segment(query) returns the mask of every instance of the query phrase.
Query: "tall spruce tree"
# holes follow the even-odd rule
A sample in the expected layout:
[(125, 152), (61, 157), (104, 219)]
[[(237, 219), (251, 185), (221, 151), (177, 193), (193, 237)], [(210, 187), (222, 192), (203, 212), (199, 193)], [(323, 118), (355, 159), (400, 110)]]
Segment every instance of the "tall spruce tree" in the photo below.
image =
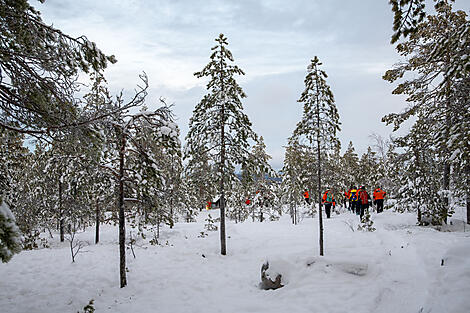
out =
[[(441, 169), (442, 173), (442, 183), (441, 192), (444, 212), (440, 215), (445, 223), (450, 213), (450, 194), (451, 152), (447, 144), (449, 142), (456, 110), (454, 109), (456, 101), (454, 91), (461, 81), (469, 75), (464, 71), (459, 71), (459, 75), (455, 74), (453, 68), (456, 61), (467, 57), (468, 47), (461, 47), (460, 43), (463, 39), (453, 35), (468, 24), (465, 12), (461, 11), (453, 12), (450, 5), (445, 4), (438, 7), (436, 16), (428, 16), (427, 20), (419, 24), (408, 40), (397, 45), (397, 51), (408, 60), (400, 64), (393, 69), (386, 72), (384, 79), (392, 82), (402, 79), (408, 71), (418, 74), (400, 83), (393, 93), (408, 95), (407, 101), (411, 104), (402, 113), (386, 115), (383, 119), (387, 124), (393, 123), (397, 130), (403, 122), (412, 116), (416, 116), (427, 121), (434, 126), (430, 135), (435, 139), (432, 143), (439, 153), (439, 159), (443, 161)], [(450, 45), (455, 42), (455, 49), (447, 49), (436, 57), (435, 52), (441, 49), (443, 42)], [(466, 40), (470, 42), (470, 32), (466, 32)], [(417, 126), (416, 132), (424, 128)]]
[(208, 92), (196, 106), (190, 119), (189, 130), (186, 138), (187, 142), (185, 158), (194, 158), (199, 153), (210, 153), (211, 158), (218, 168), (218, 177), (220, 197), (220, 226), (221, 254), (226, 256), (225, 211), (226, 188), (231, 185), (230, 180), (237, 179), (235, 173), (235, 165), (247, 162), (249, 151), (249, 139), (256, 140), (257, 136), (253, 131), (247, 115), (243, 113), (242, 98), (247, 97), (235, 79), (235, 75), (244, 75), (243, 71), (236, 65), (229, 64), (234, 61), (231, 51), (227, 49), (228, 42), (224, 35), (220, 34), (216, 40), (217, 44), (211, 50), (213, 51), (210, 57), (210, 61), (201, 71), (194, 74), (198, 78), (208, 77), (209, 81), (207, 85)]
[(319, 210), (319, 233), (320, 255), (324, 256), (323, 241), (323, 224), (321, 203), (322, 181), (322, 153), (332, 151), (340, 145), (339, 141), (335, 133), (340, 130), (339, 116), (332, 91), (326, 81), (327, 75), (325, 71), (319, 68), (322, 64), (316, 55), (307, 68), (307, 74), (304, 81), (305, 88), (298, 101), (304, 104), (303, 115), (294, 132), (294, 136), (298, 138), (305, 138), (311, 146), (315, 145), (317, 156), (317, 198)]
[(304, 166), (306, 159), (302, 153), (301, 148), (297, 142), (292, 140), (286, 147), (283, 167), (281, 171), (282, 175), (282, 181), (281, 186), (284, 196), (283, 203), (288, 204), (293, 225), (298, 223), (298, 207), (301, 203), (302, 199), (300, 198), (305, 187), (302, 177), (305, 168), (310, 168)]

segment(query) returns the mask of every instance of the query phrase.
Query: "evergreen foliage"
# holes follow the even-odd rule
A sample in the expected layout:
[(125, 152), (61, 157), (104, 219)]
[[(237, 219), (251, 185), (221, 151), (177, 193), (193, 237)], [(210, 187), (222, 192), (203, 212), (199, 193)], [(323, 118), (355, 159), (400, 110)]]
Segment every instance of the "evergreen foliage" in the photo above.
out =
[(217, 168), (217, 173), (211, 179), (218, 182), (221, 202), (220, 208), (221, 216), (220, 226), (221, 242), (221, 254), (226, 255), (225, 230), (225, 207), (226, 191), (230, 189), (232, 182), (238, 179), (235, 174), (235, 166), (248, 162), (250, 140), (256, 141), (257, 136), (253, 131), (247, 115), (243, 113), (242, 100), (246, 95), (235, 79), (235, 75), (244, 75), (243, 71), (236, 65), (231, 64), (234, 60), (231, 52), (227, 48), (228, 43), (225, 35), (221, 34), (216, 40), (217, 44), (213, 47), (209, 62), (200, 72), (194, 73), (197, 78), (209, 77), (207, 88), (208, 92), (196, 106), (190, 121), (189, 130), (186, 138), (187, 142), (184, 155), (185, 159), (197, 158), (202, 154), (208, 154), (208, 158)]
[[(462, 116), (466, 116), (466, 111), (462, 109), (468, 101), (468, 94), (456, 91), (468, 82), (468, 73), (462, 69), (456, 73), (453, 68), (457, 61), (466, 58), (468, 51), (468, 46), (460, 46), (460, 42), (468, 42), (470, 32), (463, 33), (468, 37), (462, 38), (454, 34), (460, 34), (461, 29), (467, 27), (469, 22), (464, 11), (452, 11), (452, 7), (447, 4), (441, 4), (437, 9), (437, 14), (429, 17), (418, 25), (407, 41), (397, 45), (397, 51), (408, 59), (385, 73), (384, 79), (391, 82), (403, 80), (392, 93), (407, 95), (410, 106), (400, 113), (388, 114), (382, 120), (388, 124), (394, 124), (396, 130), (413, 115), (417, 118), (409, 136), (403, 140), (398, 141), (402, 147), (408, 147), (413, 151), (419, 146), (426, 150), (431, 150), (431, 154), (425, 158), (432, 157), (431, 163), (422, 163), (420, 156), (424, 157), (424, 152), (415, 151), (412, 156), (407, 158), (413, 162), (418, 162), (421, 168), (420, 175), (428, 175), (433, 172), (433, 177), (421, 176), (420, 180), (424, 183), (432, 194), (437, 194), (441, 195), (441, 200), (425, 206), (433, 216), (433, 223), (446, 222), (448, 217), (452, 214), (452, 206), (450, 208), (451, 168), (465, 168), (464, 164), (457, 162), (464, 159), (452, 159), (452, 152), (458, 155), (461, 146), (451, 139), (465, 138), (468, 129), (454, 127), (456, 120), (465, 125)], [(425, 147), (419, 144), (413, 147), (408, 145), (417, 143), (417, 140), (425, 140), (429, 145)], [(407, 72), (414, 72), (416, 76), (405, 79)], [(436, 193), (435, 187), (437, 183), (441, 186)], [(441, 207), (441, 211), (436, 211), (436, 207)], [(441, 172), (440, 176), (436, 173), (436, 169)], [(455, 48), (449, 50), (450, 45)], [(427, 170), (421, 167), (429, 167)], [(443, 45), (447, 48), (442, 50)]]
[(85, 124), (90, 122), (100, 114), (96, 111), (93, 118), (81, 116), (79, 105), (74, 96), (79, 72), (102, 71), (110, 63), (116, 63), (114, 56), (107, 56), (102, 53), (93, 42), (89, 41), (85, 36), (74, 38), (51, 26), (46, 25), (42, 20), (39, 12), (30, 5), (27, 0), (0, 0), (0, 31), (2, 40), (0, 40), (0, 68), (3, 76), (0, 82), (0, 127), (37, 136), (46, 136), (78, 124)]
[(323, 227), (321, 206), (322, 176), (322, 151), (325, 153), (338, 148), (340, 144), (336, 134), (340, 129), (339, 115), (335, 103), (333, 95), (329, 86), (326, 82), (327, 75), (325, 71), (319, 68), (322, 64), (316, 55), (307, 68), (307, 74), (304, 81), (305, 88), (298, 101), (304, 104), (302, 119), (297, 125), (293, 135), (295, 141), (306, 140), (311, 148), (315, 145), (317, 157), (316, 161), (317, 167), (317, 179), (318, 183), (317, 187), (318, 203), (320, 210), (319, 218), (320, 228), (320, 255), (323, 255)]

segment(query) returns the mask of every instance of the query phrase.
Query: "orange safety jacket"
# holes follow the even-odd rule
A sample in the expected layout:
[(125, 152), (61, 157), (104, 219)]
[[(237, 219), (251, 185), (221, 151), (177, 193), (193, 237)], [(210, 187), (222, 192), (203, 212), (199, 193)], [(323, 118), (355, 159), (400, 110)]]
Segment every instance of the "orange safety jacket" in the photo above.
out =
[(309, 198), (309, 194), (308, 191), (305, 191), (303, 194), (304, 198)]
[(331, 201), (327, 201), (327, 196), (330, 191), (331, 190), (327, 190), (327, 192), (326, 190), (322, 197), (322, 203), (333, 203), (333, 205), (335, 205), (335, 201), (334, 196), (335, 195), (331, 194), (331, 199), (332, 197)]
[(387, 193), (379, 188), (375, 189), (377, 190), (374, 190), (373, 196), (374, 200), (383, 200), (386, 194)]

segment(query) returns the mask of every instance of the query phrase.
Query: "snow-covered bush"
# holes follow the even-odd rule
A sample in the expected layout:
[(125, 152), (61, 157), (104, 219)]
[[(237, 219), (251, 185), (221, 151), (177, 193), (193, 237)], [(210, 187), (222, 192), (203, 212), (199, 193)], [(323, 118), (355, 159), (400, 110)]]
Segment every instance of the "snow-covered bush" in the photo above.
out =
[(21, 252), (21, 235), (20, 231), (15, 222), (15, 219), (8, 206), (3, 200), (0, 206), (0, 259), (5, 263), (11, 260), (14, 254)]

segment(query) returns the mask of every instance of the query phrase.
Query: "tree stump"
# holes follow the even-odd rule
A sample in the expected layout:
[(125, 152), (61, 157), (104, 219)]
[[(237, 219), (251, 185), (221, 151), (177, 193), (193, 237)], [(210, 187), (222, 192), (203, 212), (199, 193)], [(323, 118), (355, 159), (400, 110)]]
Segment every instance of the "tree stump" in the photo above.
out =
[(284, 286), (281, 283), (282, 274), (277, 274), (274, 280), (269, 275), (269, 274), (265, 272), (268, 270), (269, 266), (269, 262), (267, 261), (262, 265), (261, 270), (261, 279), (260, 288), (266, 290), (272, 290), (280, 288)]

